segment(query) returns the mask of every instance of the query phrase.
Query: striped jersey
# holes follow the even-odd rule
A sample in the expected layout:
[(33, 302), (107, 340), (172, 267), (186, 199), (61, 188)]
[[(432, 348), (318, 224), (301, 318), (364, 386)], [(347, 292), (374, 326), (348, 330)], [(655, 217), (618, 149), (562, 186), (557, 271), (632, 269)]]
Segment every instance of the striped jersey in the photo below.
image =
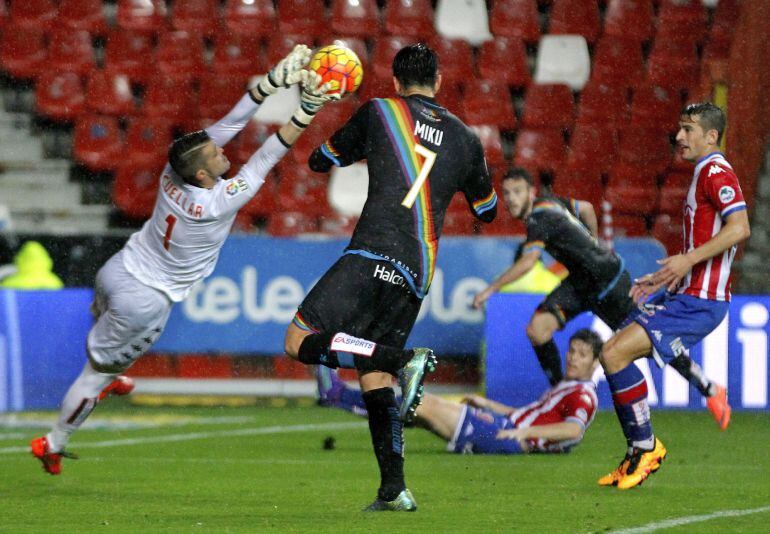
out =
[[(701, 159), (696, 165), (691, 184), (684, 205), (683, 235), (684, 239), (682, 252), (686, 253), (704, 244), (719, 232), (730, 214), (746, 209), (746, 204), (736, 175), (722, 153), (715, 152)], [(738, 245), (734, 246), (720, 254), (695, 265), (683, 279), (677, 292), (709, 300), (730, 301), (731, 266)]]
[[(139, 230), (130, 237), (124, 248), (123, 261), (127, 271), (144, 284), (162, 291), (175, 303), (184, 300), (194, 285), (214, 270), (221, 248), (229, 234), (237, 213), (257, 192), (264, 182), (266, 175), (288, 150), (274, 133), (232, 179), (221, 179), (210, 189), (190, 185), (175, 173), (169, 164), (165, 166), (160, 177), (158, 194), (152, 215)], [(247, 93), (224, 118), (205, 130), (216, 145), (222, 147), (243, 129), (259, 107)]]
[(480, 140), (471, 130), (456, 117), (429, 97), (415, 95), (402, 98), (373, 99), (362, 105), (345, 125), (314, 151), (309, 161), (312, 170), (325, 173), (334, 165), (342, 167), (363, 159), (367, 161), (369, 179), (367, 200), (346, 252), (388, 261), (402, 273), (412, 291), (422, 299), (428, 292), (435, 268), (437, 249), (446, 210), (453, 196), (459, 191), (463, 193), (473, 214), (484, 222), (491, 222), (496, 214), (497, 197), (491, 183)]
[[(508, 417), (517, 429), (564, 422), (576, 422), (585, 431), (594, 418), (598, 403), (595, 386), (592, 381), (563, 380), (548, 390), (537, 400), (523, 407), (515, 409)], [(529, 439), (528, 444), (532, 452), (566, 452), (579, 443), (582, 438), (582, 434), (580, 438), (570, 440), (552, 441), (543, 438)]]

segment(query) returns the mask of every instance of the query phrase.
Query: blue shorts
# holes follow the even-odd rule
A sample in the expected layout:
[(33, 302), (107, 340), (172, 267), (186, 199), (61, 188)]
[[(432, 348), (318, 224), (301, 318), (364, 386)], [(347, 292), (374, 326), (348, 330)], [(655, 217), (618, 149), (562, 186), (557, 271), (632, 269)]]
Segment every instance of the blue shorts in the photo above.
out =
[(718, 327), (723, 320), (729, 308), (729, 302), (709, 300), (682, 294), (663, 293), (656, 296), (632, 316), (634, 322), (638, 323), (646, 332), (653, 345), (654, 353), (667, 363), (693, 346)]
[(481, 454), (519, 454), (523, 452), (517, 440), (509, 439), (498, 440), (496, 436), (499, 430), (515, 428), (508, 417), (487, 410), (465, 406), (454, 436), (446, 448), (451, 452), (468, 454), (472, 453)]

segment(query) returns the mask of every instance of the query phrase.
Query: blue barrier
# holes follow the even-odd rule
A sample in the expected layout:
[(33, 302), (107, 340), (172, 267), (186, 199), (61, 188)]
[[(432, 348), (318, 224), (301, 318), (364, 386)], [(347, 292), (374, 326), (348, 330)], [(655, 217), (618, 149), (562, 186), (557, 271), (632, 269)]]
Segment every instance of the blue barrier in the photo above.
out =
[[(713, 333), (691, 351), (691, 357), (700, 364), (711, 379), (728, 387), (731, 405), (736, 409), (768, 409), (768, 337), (770, 333), (770, 296), (734, 296), (727, 318)], [(523, 405), (540, 395), (548, 385), (525, 333), (525, 327), (542, 297), (529, 295), (494, 295), (488, 303), (485, 333), (487, 342), (486, 365), (486, 392), (492, 399), (514, 406)], [(639, 366), (648, 378), (650, 405), (671, 408), (701, 409), (705, 403), (697, 391), (668, 366), (661, 370), (650, 360), (639, 360)], [(587, 327), (594, 328), (605, 338), (611, 334), (610, 330), (601, 320), (586, 312), (568, 324), (563, 331), (556, 334), (555, 339), (563, 357), (566, 352), (569, 337), (578, 329)], [(608, 388), (601, 383), (605, 378), (599, 367), (593, 378), (601, 385), (598, 389), (600, 408), (612, 408), (612, 403)]]

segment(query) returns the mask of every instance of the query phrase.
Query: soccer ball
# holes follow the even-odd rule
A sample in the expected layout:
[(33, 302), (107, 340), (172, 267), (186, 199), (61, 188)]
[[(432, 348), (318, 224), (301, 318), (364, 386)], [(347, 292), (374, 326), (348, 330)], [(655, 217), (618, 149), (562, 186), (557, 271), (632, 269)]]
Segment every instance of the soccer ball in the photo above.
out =
[(331, 86), (330, 93), (339, 93), (342, 86), (347, 94), (356, 91), (360, 85), (363, 77), (363, 68), (358, 56), (350, 49), (342, 45), (334, 44), (322, 48), (317, 51), (310, 61), (309, 68), (317, 72), (321, 77), (323, 82), (330, 82)]

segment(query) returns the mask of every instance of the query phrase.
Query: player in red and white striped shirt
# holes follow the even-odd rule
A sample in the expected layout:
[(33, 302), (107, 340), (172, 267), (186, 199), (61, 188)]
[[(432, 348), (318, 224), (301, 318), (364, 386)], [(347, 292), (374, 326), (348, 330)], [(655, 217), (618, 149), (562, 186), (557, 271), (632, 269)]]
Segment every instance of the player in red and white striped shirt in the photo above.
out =
[[(729, 164), (718, 148), (726, 123), (723, 111), (711, 103), (689, 104), (682, 111), (676, 140), (683, 158), (696, 164), (693, 179), (684, 207), (684, 242), (682, 252), (660, 261), (662, 268), (635, 281), (630, 294), (638, 304), (662, 289), (666, 290), (648, 302), (631, 323), (607, 342), (602, 352), (602, 363), (613, 397), (617, 414), (627, 440), (628, 449), (625, 457), (614, 471), (599, 479), (599, 485), (616, 485), (620, 490), (638, 486), (653, 472), (657, 471), (666, 455), (666, 448), (653, 434), (647, 401), (647, 383), (633, 361), (652, 352), (656, 357), (668, 363), (700, 341), (722, 322), (727, 312), (730, 295), (730, 269), (737, 245), (749, 237), (750, 231), (745, 202), (737, 178)], [(720, 396), (727, 397), (723, 389)]]
[[(570, 340), (565, 378), (545, 392), (538, 400), (519, 408), (510, 407), (480, 396), (468, 396), (463, 403), (448, 401), (434, 395), (426, 394), (422, 404), (417, 408), (415, 424), (432, 432), (447, 441), (449, 451), (460, 453), (495, 454), (514, 454), (532, 452), (558, 453), (567, 452), (581, 441), (587, 428), (593, 420), (598, 403), (594, 384), (591, 379), (598, 362), (603, 340), (594, 332), (585, 328), (575, 333)], [(319, 365), (317, 372), (321, 405), (339, 407), (365, 417), (366, 411), (359, 390), (347, 386), (328, 368)]]

